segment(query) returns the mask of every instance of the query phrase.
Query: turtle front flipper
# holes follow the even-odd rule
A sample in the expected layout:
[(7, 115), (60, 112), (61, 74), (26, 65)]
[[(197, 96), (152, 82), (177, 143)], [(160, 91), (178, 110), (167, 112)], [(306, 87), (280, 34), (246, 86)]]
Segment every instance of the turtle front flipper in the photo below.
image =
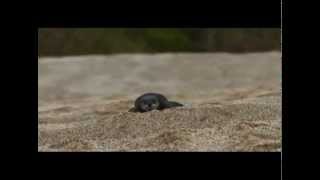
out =
[(138, 112), (136, 108), (134, 107), (128, 110), (130, 111), (127, 112)]
[(183, 105), (177, 102), (172, 101), (168, 101), (167, 106), (167, 108), (178, 107), (184, 106)]

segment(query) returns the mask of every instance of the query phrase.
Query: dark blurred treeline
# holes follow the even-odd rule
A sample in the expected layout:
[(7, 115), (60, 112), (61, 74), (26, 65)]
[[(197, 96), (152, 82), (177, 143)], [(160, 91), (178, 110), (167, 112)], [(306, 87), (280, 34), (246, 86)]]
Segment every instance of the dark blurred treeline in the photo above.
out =
[(38, 56), (57, 56), (70, 55), (93, 54), (128, 53), (132, 53), (143, 52), (147, 53), (164, 52), (214, 52), (218, 51), (231, 52), (250, 52), (261, 51), (280, 50), (280, 43), (281, 33), (279, 28), (211, 28), (207, 29), (201, 28), (41, 28), (38, 32)]

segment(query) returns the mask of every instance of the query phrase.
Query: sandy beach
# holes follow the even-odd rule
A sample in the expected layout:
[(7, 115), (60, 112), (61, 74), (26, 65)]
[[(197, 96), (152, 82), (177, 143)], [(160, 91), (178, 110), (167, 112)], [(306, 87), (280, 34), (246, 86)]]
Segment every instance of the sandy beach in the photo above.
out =
[[(99, 55), (64, 57), (46, 57), (38, 60), (38, 151), (101, 151), (105, 152), (114, 151), (203, 151), (226, 152), (249, 151), (281, 151), (281, 116), (282, 112), (281, 71), (281, 52), (265, 52), (261, 53), (233, 54), (227, 53), (177, 53), (143, 54)], [(133, 105), (135, 98), (146, 92), (157, 92), (165, 95), (168, 99), (181, 102), (185, 106), (176, 108), (144, 113), (133, 113), (128, 111)]]

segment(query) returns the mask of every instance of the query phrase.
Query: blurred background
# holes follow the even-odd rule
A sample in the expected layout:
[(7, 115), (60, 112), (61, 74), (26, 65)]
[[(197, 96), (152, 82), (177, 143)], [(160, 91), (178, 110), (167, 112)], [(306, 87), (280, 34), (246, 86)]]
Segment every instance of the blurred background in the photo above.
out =
[(281, 77), (281, 54), (280, 50), (281, 34), (280, 28), (152, 28), (40, 28), (38, 32), (38, 48), (39, 62), (38, 67), (39, 103), (71, 99), (80, 99), (90, 97), (102, 97), (108, 99), (132, 99), (146, 92), (160, 92), (170, 97), (187, 101), (188, 98), (192, 99), (226, 97), (231, 97), (226, 92), (233, 92), (238, 93), (238, 89), (245, 89), (249, 91), (260, 92), (269, 88), (279, 90)]
[(38, 31), (38, 56), (65, 56), (72, 55), (95, 54), (133, 53), (148, 53), (171, 52), (234, 52), (239, 53), (269, 51), (276, 51), (280, 50), (280, 41), (281, 35), (280, 28), (40, 28)]

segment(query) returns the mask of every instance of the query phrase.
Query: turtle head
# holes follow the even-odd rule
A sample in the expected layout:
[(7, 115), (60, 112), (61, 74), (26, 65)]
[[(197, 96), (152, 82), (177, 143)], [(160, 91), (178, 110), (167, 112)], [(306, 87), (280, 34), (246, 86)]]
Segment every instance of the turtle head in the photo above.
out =
[(152, 96), (148, 96), (144, 97), (144, 98), (140, 100), (138, 104), (139, 108), (140, 109), (145, 112), (155, 110), (159, 108), (160, 107), (160, 103), (158, 99), (156, 97)]

